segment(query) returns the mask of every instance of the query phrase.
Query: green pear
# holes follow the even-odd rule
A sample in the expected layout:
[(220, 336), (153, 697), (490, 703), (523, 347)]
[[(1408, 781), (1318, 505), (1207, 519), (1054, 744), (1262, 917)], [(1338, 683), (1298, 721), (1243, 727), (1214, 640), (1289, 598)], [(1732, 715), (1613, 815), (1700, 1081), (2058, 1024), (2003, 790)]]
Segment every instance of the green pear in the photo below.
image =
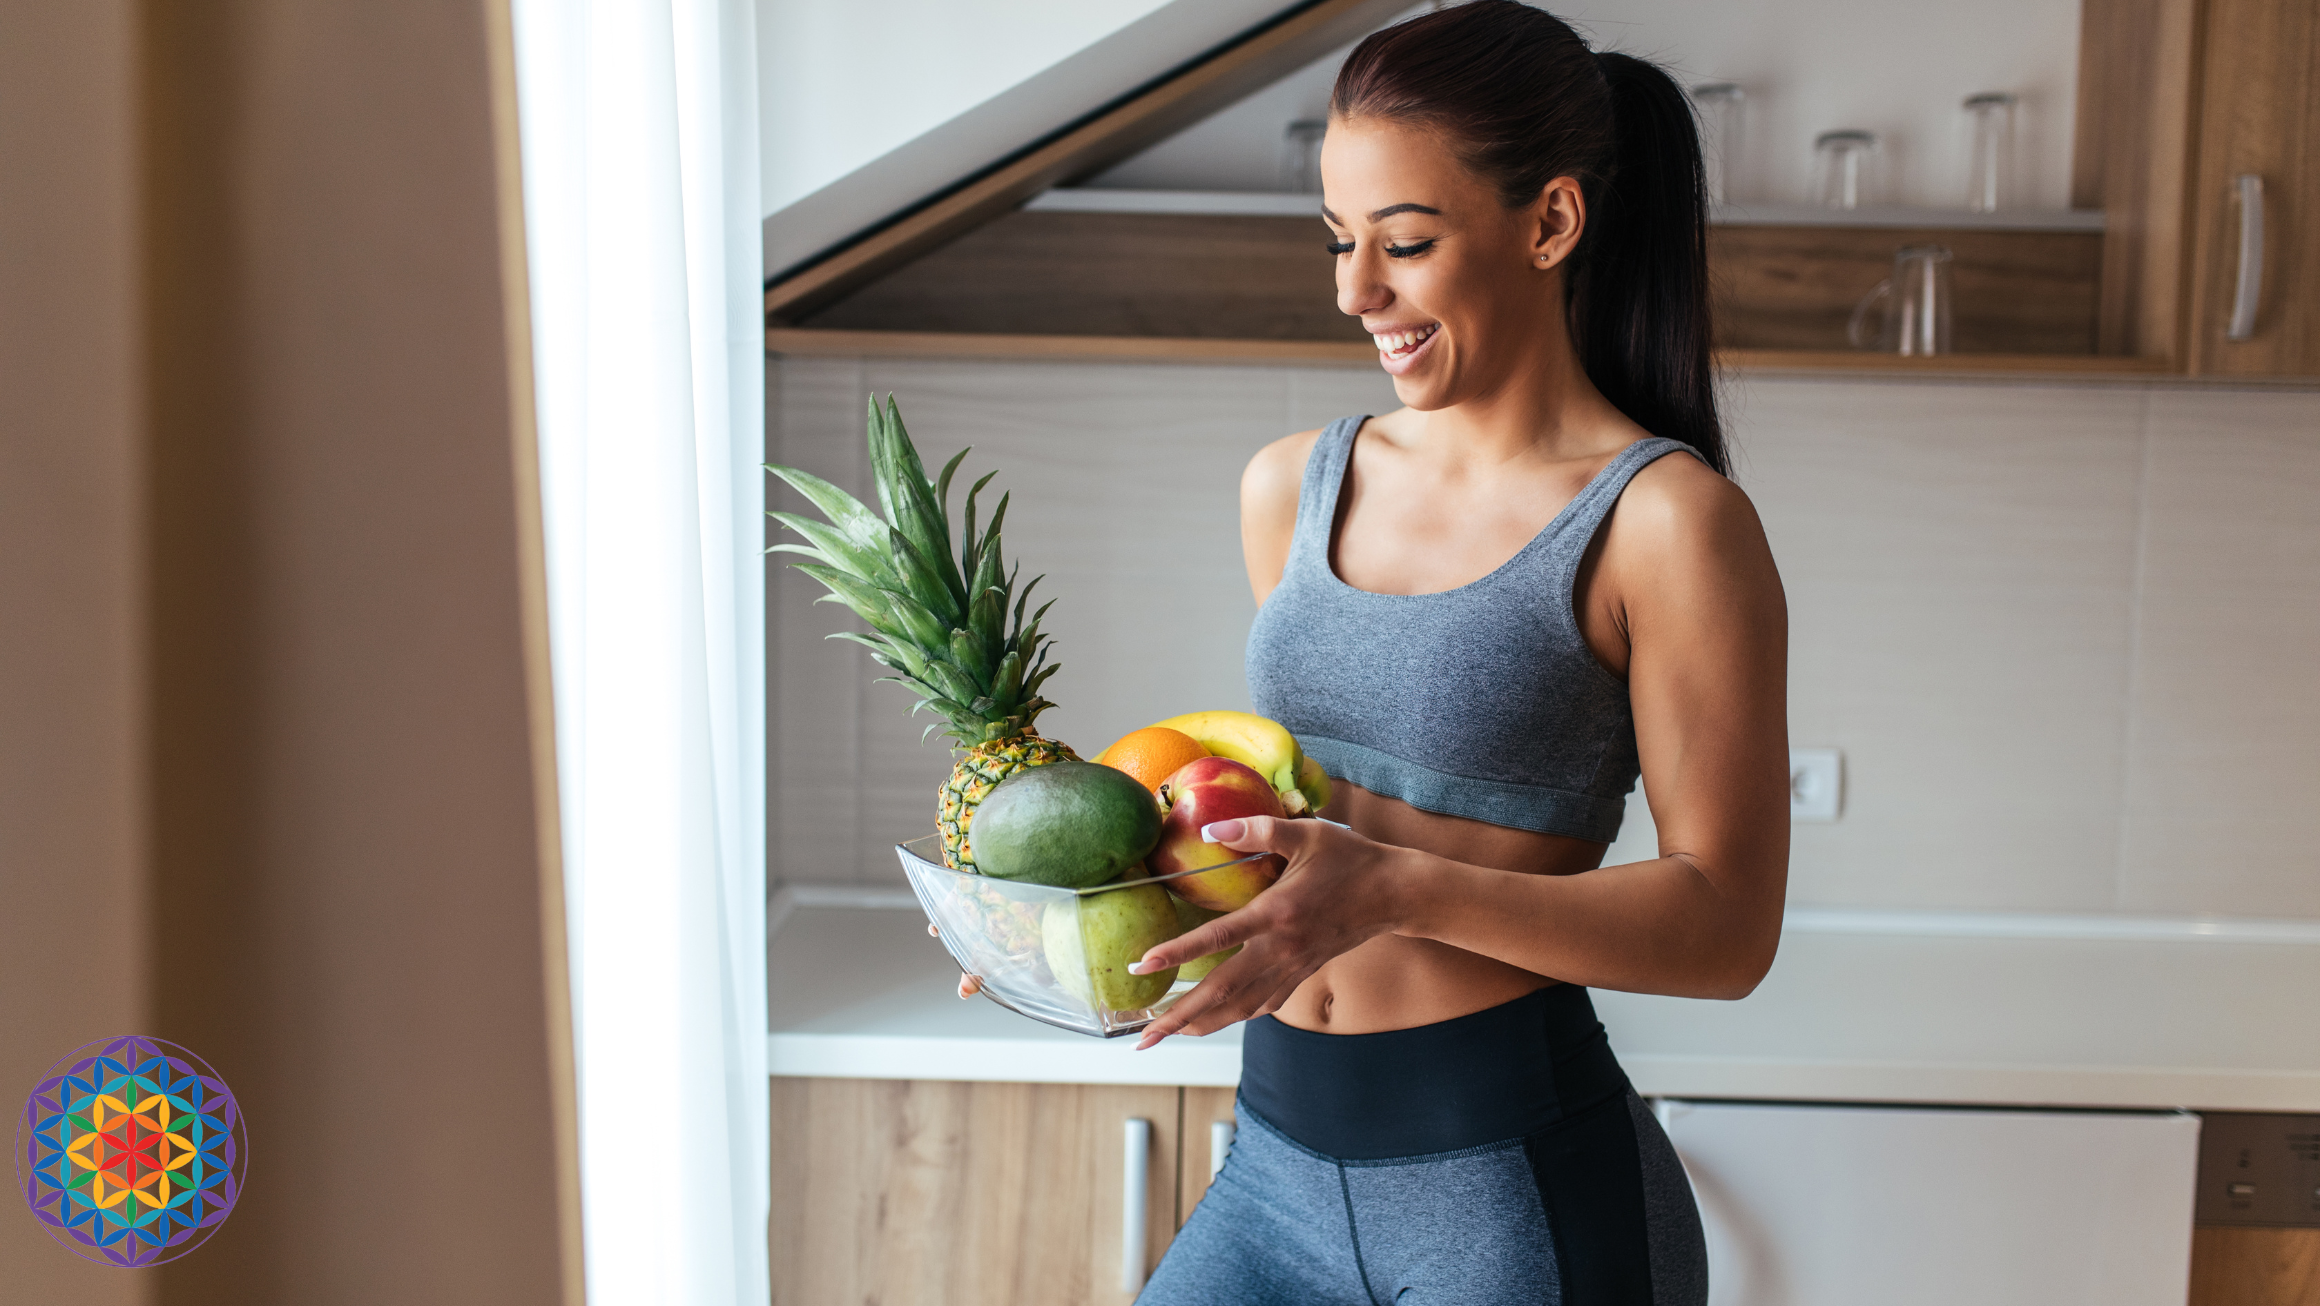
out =
[[(1242, 945), (1235, 945), (1229, 948), (1194, 959), (1182, 965), (1178, 971), (1178, 979), (1194, 982), (1201, 980), (1217, 966), (1237, 953)], [(1227, 913), (1205, 910), (1171, 894), (1171, 899), (1175, 906), (1179, 936)]]
[(1051, 971), (1065, 988), (1093, 1006), (1116, 1011), (1135, 1010), (1151, 1006), (1166, 994), (1178, 974), (1174, 968), (1145, 975), (1130, 975), (1126, 969), (1149, 949), (1177, 935), (1177, 918), (1170, 896), (1158, 885), (1137, 885), (1051, 902), (1045, 910), (1042, 923), (1043, 944)]

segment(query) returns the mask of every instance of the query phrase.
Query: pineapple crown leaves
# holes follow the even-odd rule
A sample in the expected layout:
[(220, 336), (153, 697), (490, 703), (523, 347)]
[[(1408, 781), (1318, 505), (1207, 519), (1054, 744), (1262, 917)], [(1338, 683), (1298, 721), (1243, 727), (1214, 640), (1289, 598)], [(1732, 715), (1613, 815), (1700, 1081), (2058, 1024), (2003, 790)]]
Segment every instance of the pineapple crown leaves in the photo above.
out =
[(868, 442), (871, 468), (881, 512), (874, 512), (847, 492), (801, 469), (767, 466), (821, 511), (824, 521), (782, 511), (767, 514), (805, 539), (768, 548), (808, 558), (793, 565), (830, 590), (819, 601), (844, 603), (871, 628), (833, 636), (861, 644), (903, 684), (921, 696), (913, 710), (932, 709), (940, 718), (927, 731), (943, 730), (964, 747), (1028, 734), (1040, 712), (1053, 705), (1038, 692), (1061, 665), (1047, 662), (1049, 639), (1039, 628), (1052, 601), (1026, 613), (1038, 577), (1018, 587), (1019, 568), (1006, 569), (999, 538), (1009, 500), (1004, 494), (978, 531), (978, 498), (997, 473), (986, 474), (968, 490), (955, 554), (951, 546), (950, 486), (968, 450), (962, 449), (930, 481), (890, 394), (883, 412), (874, 398), (869, 405)]

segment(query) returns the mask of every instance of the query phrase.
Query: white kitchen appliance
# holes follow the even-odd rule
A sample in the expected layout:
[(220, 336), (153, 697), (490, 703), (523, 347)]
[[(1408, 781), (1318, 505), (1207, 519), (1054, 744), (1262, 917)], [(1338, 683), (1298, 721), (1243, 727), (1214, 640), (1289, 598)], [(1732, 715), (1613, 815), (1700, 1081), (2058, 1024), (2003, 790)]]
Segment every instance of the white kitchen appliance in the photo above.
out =
[(1712, 1306), (2181, 1306), (2186, 1301), (2200, 1122), (2195, 1115), (2176, 1113), (1711, 1103), (1666, 1099), (1657, 1109), (1690, 1174), (1706, 1224)]

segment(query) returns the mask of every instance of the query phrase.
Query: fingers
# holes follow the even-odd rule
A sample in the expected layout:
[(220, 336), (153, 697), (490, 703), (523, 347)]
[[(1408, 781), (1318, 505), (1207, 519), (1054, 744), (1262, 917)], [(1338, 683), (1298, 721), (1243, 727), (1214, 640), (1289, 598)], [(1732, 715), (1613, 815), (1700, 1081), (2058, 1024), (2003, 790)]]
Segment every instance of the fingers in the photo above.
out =
[(1247, 993), (1248, 978), (1262, 969), (1262, 963), (1245, 952), (1224, 963), (1181, 998), (1160, 1018), (1146, 1028), (1136, 1050), (1144, 1050), (1177, 1033), (1202, 1036), (1259, 1014)]
[(1262, 916), (1252, 915), (1253, 905), (1207, 923), (1150, 949), (1139, 960), (1128, 967), (1129, 973), (1139, 975), (1154, 973), (1241, 944), (1263, 931)]
[(979, 977), (969, 974), (962, 974), (958, 984), (957, 995), (962, 1000), (971, 998), (981, 991), (982, 983)]
[(933, 923), (930, 922), (927, 927), (927, 931), (930, 936), (939, 937), (939, 927)]
[(1215, 821), (1202, 827), (1201, 834), (1205, 842), (1216, 843), (1240, 852), (1275, 851), (1280, 828), (1289, 825), (1288, 821), (1261, 816)]

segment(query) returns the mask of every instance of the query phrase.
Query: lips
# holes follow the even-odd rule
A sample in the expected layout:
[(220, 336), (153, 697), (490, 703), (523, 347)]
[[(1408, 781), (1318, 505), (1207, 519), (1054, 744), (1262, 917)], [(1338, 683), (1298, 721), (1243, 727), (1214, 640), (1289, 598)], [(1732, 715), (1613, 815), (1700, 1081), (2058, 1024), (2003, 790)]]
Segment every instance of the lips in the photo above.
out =
[(1440, 323), (1431, 323), (1415, 327), (1371, 334), (1380, 352), (1381, 365), (1388, 374), (1398, 376), (1416, 367), (1440, 333)]

